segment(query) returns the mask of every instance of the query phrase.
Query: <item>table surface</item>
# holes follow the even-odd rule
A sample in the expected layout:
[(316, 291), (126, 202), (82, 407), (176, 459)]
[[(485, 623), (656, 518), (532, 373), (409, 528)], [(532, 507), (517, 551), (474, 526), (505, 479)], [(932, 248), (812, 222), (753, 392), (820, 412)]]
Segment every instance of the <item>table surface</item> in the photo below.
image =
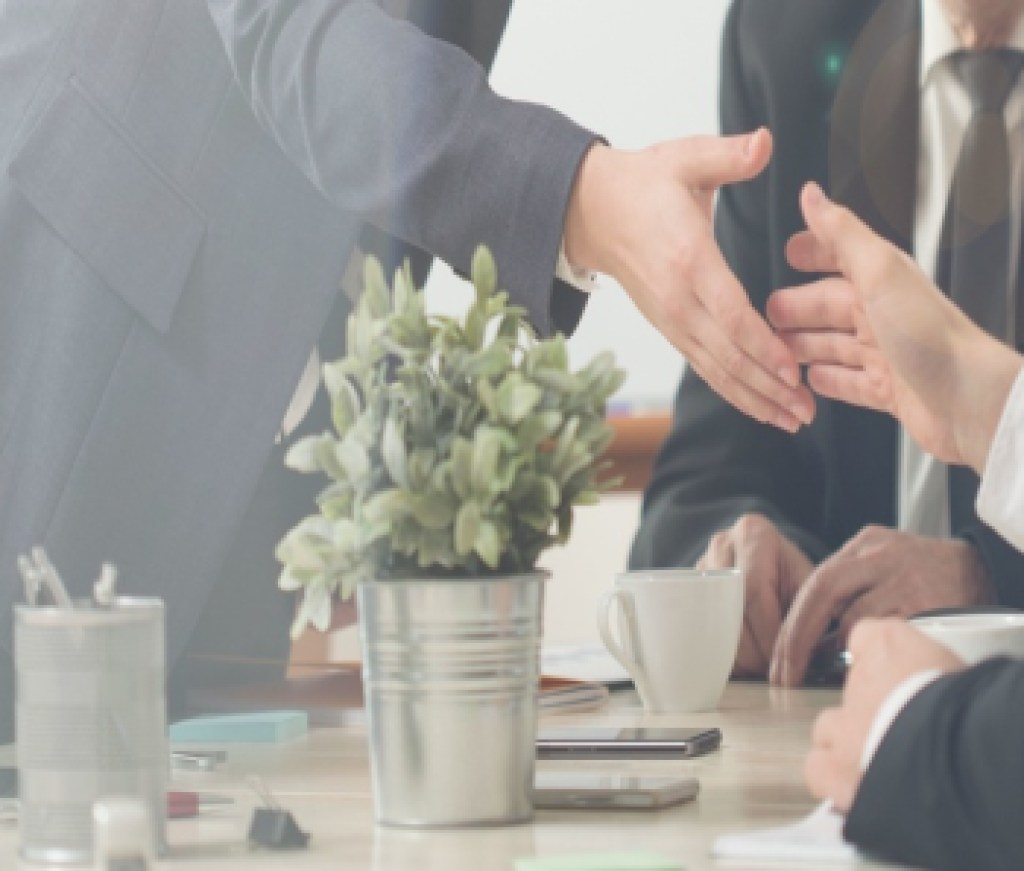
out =
[[(175, 774), (173, 787), (232, 795), (237, 803), (228, 810), (205, 812), (200, 819), (169, 822), (168, 835), (173, 850), (159, 867), (220, 871), (261, 868), (397, 871), (484, 871), (514, 868), (517, 857), (633, 850), (653, 851), (675, 859), (689, 871), (721, 867), (780, 868), (776, 865), (721, 865), (709, 856), (712, 841), (720, 834), (779, 825), (798, 820), (815, 806), (802, 782), (802, 767), (814, 714), (837, 700), (835, 689), (778, 690), (759, 684), (735, 683), (727, 688), (720, 710), (710, 714), (645, 715), (633, 693), (618, 693), (601, 711), (545, 716), (542, 726), (580, 725), (721, 727), (724, 739), (720, 751), (694, 760), (635, 762), (539, 762), (538, 770), (596, 770), (618, 773), (696, 776), (700, 782), (700, 796), (694, 802), (658, 811), (539, 811), (531, 824), (501, 828), (434, 831), (414, 831), (376, 827), (373, 822), (365, 728), (360, 725), (313, 729), (307, 738), (283, 746), (231, 745), (229, 763), (213, 773)], [(252, 853), (243, 846), (249, 818), (258, 801), (246, 782), (248, 775), (258, 775), (312, 837), (310, 849), (296, 854)], [(17, 831), (14, 825), (0, 823), (0, 868), (17, 868)], [(11, 748), (0, 748), (1, 758)]]

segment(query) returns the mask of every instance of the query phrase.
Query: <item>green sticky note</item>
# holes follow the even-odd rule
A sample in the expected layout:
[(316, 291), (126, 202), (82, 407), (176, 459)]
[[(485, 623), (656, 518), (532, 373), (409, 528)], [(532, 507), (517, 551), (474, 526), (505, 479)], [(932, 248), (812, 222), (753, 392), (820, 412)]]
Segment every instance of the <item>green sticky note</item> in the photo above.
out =
[(516, 871), (683, 871), (683, 867), (676, 862), (661, 855), (645, 852), (615, 852), (617, 853), (582, 854), (542, 857), (534, 857), (519, 859), (516, 864)]
[(280, 743), (304, 736), (308, 730), (308, 714), (303, 711), (278, 711), (203, 717), (178, 722), (170, 726), (169, 735), (171, 743)]

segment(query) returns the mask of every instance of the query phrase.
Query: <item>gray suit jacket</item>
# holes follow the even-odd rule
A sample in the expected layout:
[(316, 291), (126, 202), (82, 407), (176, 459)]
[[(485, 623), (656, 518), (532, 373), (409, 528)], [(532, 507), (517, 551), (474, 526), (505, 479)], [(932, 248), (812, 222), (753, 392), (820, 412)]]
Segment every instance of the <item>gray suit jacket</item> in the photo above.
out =
[(360, 0), (9, 0), (0, 7), (0, 568), (0, 648), (9, 646), (15, 554), (43, 542), (81, 595), (102, 559), (119, 563), (127, 590), (167, 600), (170, 659), (176, 659), (241, 520), (293, 389), (335, 296), (355, 237), (366, 220), (467, 270), (477, 242), (493, 247), (503, 281), (543, 331), (574, 326), (582, 304), (552, 282), (564, 213), (579, 162), (594, 137), (550, 109), (498, 99), (471, 58)]

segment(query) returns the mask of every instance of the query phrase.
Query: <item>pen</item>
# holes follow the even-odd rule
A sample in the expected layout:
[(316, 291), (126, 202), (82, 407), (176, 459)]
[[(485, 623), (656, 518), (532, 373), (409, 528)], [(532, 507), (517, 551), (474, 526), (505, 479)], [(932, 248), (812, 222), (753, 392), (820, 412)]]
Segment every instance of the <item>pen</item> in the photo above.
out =
[(196, 817), (201, 811), (234, 804), (234, 798), (213, 794), (184, 791), (169, 791), (167, 795), (167, 815), (169, 819), (182, 819)]

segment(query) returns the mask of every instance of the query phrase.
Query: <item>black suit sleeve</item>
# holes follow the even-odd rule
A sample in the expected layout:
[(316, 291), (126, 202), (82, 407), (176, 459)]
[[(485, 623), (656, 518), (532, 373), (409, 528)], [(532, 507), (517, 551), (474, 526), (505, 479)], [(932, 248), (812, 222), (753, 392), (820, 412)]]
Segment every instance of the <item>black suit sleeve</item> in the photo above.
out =
[(1024, 867), (1024, 663), (999, 658), (934, 682), (912, 700), (892, 725), (866, 772), (843, 832), (852, 843), (873, 855), (939, 871), (1000, 871)]
[(999, 604), (1005, 607), (1024, 609), (1024, 556), (994, 530), (977, 519), (964, 528), (955, 531), (958, 536), (968, 541), (974, 545), (993, 585)]
[[(710, 537), (746, 513), (763, 513), (814, 562), (826, 556), (826, 545), (812, 529), (812, 518), (822, 514), (824, 479), (822, 462), (808, 436), (793, 437), (747, 417), (719, 398), (693, 370), (686, 370), (676, 398), (673, 429), (661, 451), (644, 502), (642, 522), (630, 555), (630, 565), (635, 568), (690, 565), (700, 557)], [(768, 199), (776, 170), (772, 166), (759, 179), (722, 189), (716, 217), (716, 237), (728, 262), (760, 313), (780, 277), (773, 273), (773, 252), (781, 253), (786, 240)], [(763, 75), (744, 66), (752, 50), (756, 54), (754, 26), (744, 26), (744, 14), (750, 4), (739, 2), (732, 7), (724, 29), (720, 107), (723, 134), (747, 132), (764, 125), (783, 129), (786, 121), (770, 116)]]

